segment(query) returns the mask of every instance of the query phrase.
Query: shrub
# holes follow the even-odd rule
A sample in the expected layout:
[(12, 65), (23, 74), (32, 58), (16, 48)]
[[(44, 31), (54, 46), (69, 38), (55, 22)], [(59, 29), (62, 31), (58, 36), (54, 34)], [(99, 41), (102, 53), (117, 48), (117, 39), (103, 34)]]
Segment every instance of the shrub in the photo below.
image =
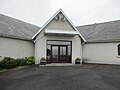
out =
[(17, 66), (22, 66), (27, 65), (27, 63), (25, 59), (23, 58), (18, 58), (17, 60), (16, 58)]
[[(0, 65), (0, 70), (3, 70), (3, 68), (1, 67), (1, 65)], [(1, 63), (0, 63), (1, 64)]]
[(81, 60), (78, 56), (75, 60)]
[(33, 56), (29, 56), (31, 57), (20, 58), (16, 60), (18, 66), (21, 66), (34, 64), (34, 57)]
[(25, 58), (27, 65), (30, 65), (35, 63), (34, 58), (35, 57), (31, 56), (29, 57), (25, 57)]
[(17, 63), (15, 59), (8, 57), (4, 57), (4, 58), (0, 63), (0, 68), (5, 69), (9, 69), (13, 68), (17, 66)]
[(45, 57), (43, 57), (39, 60), (42, 61), (46, 61)]
[(35, 60), (34, 62), (34, 57), (32, 56), (28, 57), (15, 59), (8, 57), (4, 57), (4, 58), (0, 63), (0, 70), (5, 69), (9, 69), (13, 68), (17, 66), (21, 66), (34, 64)]

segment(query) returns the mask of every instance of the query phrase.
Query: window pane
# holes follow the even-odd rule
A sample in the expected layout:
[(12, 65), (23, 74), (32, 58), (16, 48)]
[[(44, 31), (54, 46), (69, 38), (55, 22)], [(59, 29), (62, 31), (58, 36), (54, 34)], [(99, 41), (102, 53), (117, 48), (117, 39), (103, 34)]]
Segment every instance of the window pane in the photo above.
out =
[(54, 45), (71, 45), (71, 42), (63, 41), (47, 41), (47, 44)]
[(47, 45), (47, 62), (50, 62), (50, 58), (51, 50), (51, 45)]
[(52, 62), (54, 63), (58, 62), (58, 47), (54, 46), (53, 48), (52, 46)]
[(118, 46), (118, 55), (120, 55), (120, 43)]
[(68, 46), (68, 62), (71, 63), (71, 46)]

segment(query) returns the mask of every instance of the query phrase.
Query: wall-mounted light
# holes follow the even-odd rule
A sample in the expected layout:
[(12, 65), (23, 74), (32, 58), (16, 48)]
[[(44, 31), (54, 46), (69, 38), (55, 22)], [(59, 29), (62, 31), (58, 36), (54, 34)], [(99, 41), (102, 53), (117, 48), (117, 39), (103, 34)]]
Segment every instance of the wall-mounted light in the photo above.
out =
[(57, 22), (59, 20), (59, 16), (56, 16), (55, 19)]
[(64, 17), (60, 20), (65, 21), (67, 19)]

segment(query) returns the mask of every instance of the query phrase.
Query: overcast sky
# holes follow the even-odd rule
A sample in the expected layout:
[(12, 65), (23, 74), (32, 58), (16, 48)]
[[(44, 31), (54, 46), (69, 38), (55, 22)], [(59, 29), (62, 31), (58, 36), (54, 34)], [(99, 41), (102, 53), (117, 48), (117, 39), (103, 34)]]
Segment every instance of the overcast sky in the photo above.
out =
[(38, 26), (42, 26), (58, 9), (62, 8), (63, 10), (74, 24), (76, 26), (84, 25), (89, 24), (104, 22), (116, 20), (120, 20), (120, 0), (0, 0), (0, 13), (3, 14), (16, 18), (21, 20)]

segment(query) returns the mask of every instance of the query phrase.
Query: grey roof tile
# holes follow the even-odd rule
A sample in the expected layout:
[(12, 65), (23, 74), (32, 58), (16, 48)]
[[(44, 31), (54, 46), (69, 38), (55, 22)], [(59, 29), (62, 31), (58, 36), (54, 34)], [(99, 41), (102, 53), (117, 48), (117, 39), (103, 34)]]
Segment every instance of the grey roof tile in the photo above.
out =
[(79, 31), (83, 36), (86, 40), (88, 42), (105, 42), (112, 41), (112, 42), (116, 41), (120, 41), (120, 20), (116, 20), (118, 21), (113, 21), (109, 22), (101, 23), (89, 25), (79, 26), (77, 28)]
[[(89, 25), (80, 26), (76, 27), (86, 40), (88, 42), (103, 42), (116, 41), (120, 41), (120, 20), (116, 20), (118, 21), (113, 21), (109, 22), (101, 23)], [(32, 40), (32, 36), (41, 28), (39, 27), (34, 25), (18, 20), (11, 17), (6, 16), (2, 14), (0, 14), (0, 36), (3, 37), (15, 38), (20, 39), (28, 40)]]
[(40, 27), (27, 23), (13, 18), (11, 17), (6, 16), (2, 14), (0, 14), (0, 36), (5, 37), (15, 38), (28, 40), (32, 40), (32, 36), (40, 29)]

